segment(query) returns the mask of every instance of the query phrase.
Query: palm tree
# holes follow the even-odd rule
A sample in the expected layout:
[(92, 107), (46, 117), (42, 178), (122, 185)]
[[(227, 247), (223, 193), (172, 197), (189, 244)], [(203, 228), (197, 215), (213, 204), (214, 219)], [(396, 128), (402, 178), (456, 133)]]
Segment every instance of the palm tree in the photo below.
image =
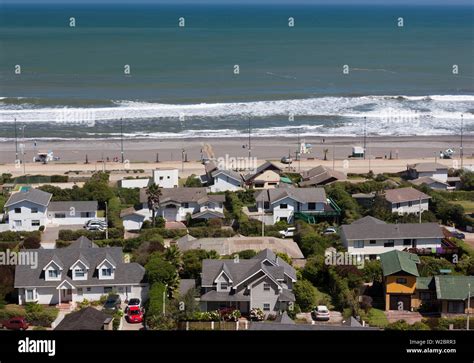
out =
[(181, 252), (179, 249), (176, 245), (172, 245), (164, 251), (164, 258), (170, 263), (179, 271), (182, 269), (183, 265), (183, 257)]
[(328, 149), (324, 149), (323, 151), (324, 155), (324, 159), (326, 162), (327, 158), (327, 155), (329, 151)]
[(159, 187), (154, 183), (148, 187), (146, 191), (148, 207), (152, 214), (152, 226), (155, 227), (155, 218), (156, 210), (159, 206), (160, 202), (160, 198), (162, 194), (161, 192), (161, 188)]

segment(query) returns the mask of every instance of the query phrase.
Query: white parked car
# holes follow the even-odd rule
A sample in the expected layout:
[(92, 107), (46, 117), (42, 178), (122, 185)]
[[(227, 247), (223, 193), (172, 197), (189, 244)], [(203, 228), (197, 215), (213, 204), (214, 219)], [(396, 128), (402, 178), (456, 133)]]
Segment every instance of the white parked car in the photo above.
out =
[(336, 229), (332, 227), (329, 227), (325, 229), (323, 233), (325, 235), (333, 234), (337, 234), (337, 233)]
[(314, 320), (328, 321), (330, 318), (330, 314), (328, 309), (327, 306), (321, 305), (319, 305), (314, 309), (312, 313)]
[(296, 228), (294, 227), (288, 227), (287, 229), (279, 231), (280, 236), (283, 238), (289, 237), (293, 237), (296, 230)]
[(96, 230), (101, 231), (105, 231), (103, 230), (107, 229), (107, 224), (105, 221), (99, 220), (89, 220), (84, 226), (85, 229), (92, 231)]

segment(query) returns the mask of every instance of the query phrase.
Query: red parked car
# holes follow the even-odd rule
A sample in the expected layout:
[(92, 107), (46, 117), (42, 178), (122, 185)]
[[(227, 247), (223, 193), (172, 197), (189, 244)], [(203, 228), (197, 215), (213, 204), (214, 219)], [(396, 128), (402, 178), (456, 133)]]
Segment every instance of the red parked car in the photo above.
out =
[(129, 306), (127, 310), (126, 317), (127, 322), (130, 323), (139, 323), (143, 322), (143, 312), (139, 306)]
[(20, 317), (15, 317), (0, 322), (0, 327), (12, 330), (26, 330), (29, 326), (29, 325), (25, 319), (26, 318)]

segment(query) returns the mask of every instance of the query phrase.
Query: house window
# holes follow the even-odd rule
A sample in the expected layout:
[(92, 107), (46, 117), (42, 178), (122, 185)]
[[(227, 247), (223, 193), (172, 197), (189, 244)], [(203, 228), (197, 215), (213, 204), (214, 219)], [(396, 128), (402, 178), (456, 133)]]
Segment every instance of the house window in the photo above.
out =
[(270, 285), (269, 283), (264, 283), (263, 288), (264, 291), (270, 291), (271, 286)]
[(316, 208), (316, 203), (312, 202), (311, 202), (309, 203), (308, 204), (308, 210), (315, 210)]
[(21, 227), (22, 225), (22, 221), (20, 220), (15, 220), (14, 223), (15, 227)]
[(270, 203), (267, 201), (265, 201), (264, 204), (264, 209), (266, 210), (270, 208)]
[(264, 184), (262, 183), (255, 183), (255, 188), (263, 188), (264, 186)]
[(401, 205), (400, 203), (396, 203), (396, 208), (399, 209)]
[(280, 204), (280, 209), (287, 209), (288, 207), (288, 205), (286, 204)]
[(100, 271), (102, 271), (102, 276), (107, 277), (113, 276), (112, 275), (112, 269), (110, 268), (104, 268)]
[(426, 301), (432, 300), (431, 299), (431, 293), (429, 292), (420, 292), (420, 299)]
[(85, 273), (84, 269), (76, 269), (75, 272), (75, 276), (79, 278), (81, 278), (85, 277)]
[(61, 219), (62, 219), (66, 218), (66, 214), (64, 213), (55, 213), (54, 216), (54, 218)]
[(32, 220), (31, 225), (34, 226), (40, 226), (40, 221), (38, 220)]
[(15, 207), (14, 212), (18, 214), (21, 213), (21, 208), (16, 208)]
[(32, 208), (31, 209), (31, 213), (34, 214), (38, 213), (38, 208), (34, 207)]
[(412, 241), (412, 247), (415, 248), (417, 247), (417, 241), (418, 240), (414, 239)]
[(406, 246), (412, 245), (410, 244), (412, 243), (411, 239), (404, 239), (403, 241), (403, 245)]
[(408, 207), (412, 207), (413, 206), (413, 202), (411, 201), (408, 202)]
[(59, 276), (59, 271), (57, 270), (49, 270), (48, 273), (48, 277), (51, 278), (58, 278)]
[(26, 292), (26, 300), (29, 301), (33, 301), (35, 298), (34, 290), (32, 289), (27, 289)]
[(170, 176), (167, 176), (167, 179), (170, 179)]
[(263, 310), (266, 311), (270, 311), (270, 303), (264, 303), (263, 306)]
[(164, 178), (165, 177), (161, 176), (160, 175), (159, 180), (163, 180)]
[(384, 243), (384, 247), (394, 247), (394, 240), (387, 240), (389, 241)]
[(89, 287), (87, 287), (86, 291), (89, 292), (91, 292), (91, 288)]
[(372, 244), (376, 244), (376, 240), (370, 240), (370, 242), (368, 243)]
[(407, 279), (405, 278), (397, 278), (396, 280), (397, 284), (405, 284), (407, 283)]
[(223, 290), (227, 290), (228, 288), (228, 283), (226, 282), (221, 282), (220, 285), (220, 289)]
[(183, 203), (182, 206), (184, 208), (189, 208), (189, 203)]
[(82, 217), (80, 218), (89, 218), (94, 216), (92, 214), (94, 213), (88, 212), (81, 212), (80, 216)]
[(83, 289), (82, 288), (78, 288), (77, 291), (78, 296), (82, 296), (83, 294)]
[(112, 292), (113, 290), (113, 288), (111, 287), (104, 287), (104, 294), (108, 294)]
[(354, 241), (354, 248), (364, 248), (364, 241), (362, 240), (358, 240), (360, 241)]
[(462, 301), (449, 301), (448, 304), (448, 313), (464, 313), (464, 302)]

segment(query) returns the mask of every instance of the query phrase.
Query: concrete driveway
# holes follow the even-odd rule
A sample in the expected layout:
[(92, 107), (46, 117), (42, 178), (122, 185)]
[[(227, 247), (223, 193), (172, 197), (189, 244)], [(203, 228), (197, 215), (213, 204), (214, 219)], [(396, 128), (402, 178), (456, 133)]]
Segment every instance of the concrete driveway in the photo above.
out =
[(59, 230), (59, 226), (50, 226), (46, 227), (42, 234), (41, 239), (41, 246), (45, 249), (54, 249), (56, 244), (56, 240), (58, 239)]

